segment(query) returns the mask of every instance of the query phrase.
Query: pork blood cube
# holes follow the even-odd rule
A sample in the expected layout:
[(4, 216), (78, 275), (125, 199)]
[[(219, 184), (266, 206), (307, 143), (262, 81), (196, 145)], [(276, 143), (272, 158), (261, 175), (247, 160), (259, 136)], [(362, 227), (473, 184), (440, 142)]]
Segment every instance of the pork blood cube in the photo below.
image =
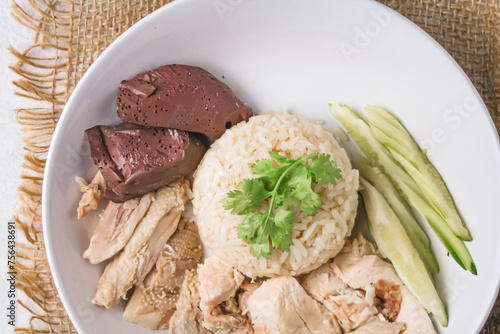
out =
[(114, 202), (123, 202), (127, 200), (156, 190), (180, 178), (189, 174), (195, 170), (205, 152), (205, 147), (197, 136), (181, 130), (157, 127), (148, 127), (134, 124), (122, 123), (115, 126), (95, 126), (85, 131), (89, 140), (91, 155), (95, 164), (99, 168), (106, 184), (106, 197)]
[(229, 128), (241, 121), (247, 121), (252, 115), (252, 110), (238, 99), (227, 85), (223, 83), (202, 68), (185, 65), (165, 65), (143, 74), (139, 74), (132, 79), (120, 83), (117, 99), (117, 112), (120, 119), (126, 122), (148, 126), (153, 126), (173, 128), (191, 132), (201, 133), (213, 138), (218, 138)]

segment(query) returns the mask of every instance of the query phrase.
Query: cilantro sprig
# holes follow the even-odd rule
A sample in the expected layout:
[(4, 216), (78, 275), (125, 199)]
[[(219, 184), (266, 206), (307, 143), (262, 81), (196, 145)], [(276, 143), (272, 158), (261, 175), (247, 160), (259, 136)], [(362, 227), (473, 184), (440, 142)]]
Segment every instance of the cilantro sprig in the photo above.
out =
[[(341, 176), (341, 170), (336, 167), (336, 163), (330, 160), (330, 155), (314, 153), (300, 158), (296, 160), (284, 157), (275, 152), (269, 152), (271, 159), (261, 159), (252, 165), (253, 173), (261, 177), (244, 180), (238, 184), (238, 190), (230, 191), (223, 203), (223, 208), (236, 215), (247, 215), (238, 228), (238, 236), (251, 246), (251, 253), (258, 258), (262, 255), (267, 259), (271, 253), (271, 247), (285, 251), (289, 251), (292, 242), (290, 236), (296, 217), (295, 212), (290, 210), (297, 206), (308, 215), (314, 215), (321, 206), (321, 197), (312, 190), (312, 182), (319, 184), (335, 183)], [(264, 212), (260, 212), (262, 206), (268, 199), (268, 209)]]

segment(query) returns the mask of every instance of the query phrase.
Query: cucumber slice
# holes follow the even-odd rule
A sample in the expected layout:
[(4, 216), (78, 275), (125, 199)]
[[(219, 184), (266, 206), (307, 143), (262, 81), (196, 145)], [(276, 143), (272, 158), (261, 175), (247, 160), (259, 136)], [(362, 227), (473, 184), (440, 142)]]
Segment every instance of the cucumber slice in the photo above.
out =
[(440, 215), (421, 197), (408, 188), (403, 185), (403, 190), (407, 195), (407, 199), (412, 207), (424, 217), (450, 254), (461, 267), (471, 272), (472, 274), (477, 275), (477, 270), (471, 256), (462, 240), (456, 236)]
[(385, 110), (379, 107), (368, 105), (365, 109), (368, 116), (369, 123), (376, 139), (388, 147), (396, 160), (402, 165), (410, 176), (414, 179), (424, 195), (424, 197), (431, 205), (444, 219), (450, 227), (454, 234), (463, 240), (468, 241), (472, 239), (469, 232), (461, 218), (455, 205), (452, 197), (445, 183), (440, 174), (402, 124), (393, 116)]
[(368, 160), (355, 156), (354, 161), (365, 179), (372, 183), (383, 196), (397, 216), (406, 231), (408, 236), (430, 274), (439, 273), (439, 266), (429, 248), (430, 244), (428, 237), (417, 222), (413, 216), (409, 206), (394, 187), (386, 176), (378, 168), (370, 166)]
[(336, 104), (330, 106), (329, 110), (332, 116), (341, 122), (357, 144), (370, 161), (372, 165), (378, 168), (384, 173), (406, 201), (424, 217), (433, 229), (443, 244), (460, 266), (466, 270), (470, 270), (473, 274), (477, 274), (475, 266), (469, 253), (462, 240), (455, 236), (446, 222), (424, 199), (422, 192), (415, 182), (406, 172), (400, 164), (395, 161), (392, 155), (385, 146), (376, 140), (370, 127), (349, 108)]
[(342, 124), (360, 148), (363, 153), (367, 156), (373, 166), (378, 168), (387, 175), (396, 188), (398, 188), (398, 183), (404, 183), (416, 193), (423, 196), (420, 189), (414, 181), (394, 159), (392, 155), (384, 145), (377, 141), (367, 123), (346, 106), (341, 106), (338, 104), (330, 105), (330, 114), (342, 123)]
[(443, 304), (424, 265), (401, 223), (397, 216), (386, 201), (381, 193), (371, 184), (366, 180), (360, 177), (360, 184), (364, 187), (360, 191), (364, 201), (368, 219), (369, 229), (376, 242), (379, 249), (392, 263), (397, 273), (401, 279), (414, 295), (419, 300), (429, 313), (435, 314), (442, 326), (446, 327), (448, 323), (447, 313)]

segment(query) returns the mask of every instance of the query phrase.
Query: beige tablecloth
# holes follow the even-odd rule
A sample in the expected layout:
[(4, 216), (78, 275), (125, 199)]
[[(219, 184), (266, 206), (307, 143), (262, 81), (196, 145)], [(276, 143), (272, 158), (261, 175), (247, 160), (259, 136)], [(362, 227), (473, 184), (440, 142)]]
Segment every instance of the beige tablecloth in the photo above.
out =
[[(34, 38), (32, 46), (25, 50), (12, 50), (19, 61), (12, 67), (20, 77), (15, 83), (19, 88), (18, 94), (40, 101), (40, 109), (27, 109), (20, 105), (16, 116), (26, 134), (24, 141), (26, 152), (20, 191), (21, 208), (15, 218), (18, 230), (25, 235), (27, 242), (18, 244), (18, 288), (26, 294), (17, 301), (23, 307), (28, 307), (32, 317), (27, 326), (15, 328), (17, 332), (34, 333), (76, 333), (60, 301), (52, 279), (44, 248), (40, 208), (41, 188), (46, 155), (53, 131), (67, 99), (88, 67), (113, 40), (140, 19), (169, 2), (165, 0), (90, 0), (84, 1), (16, 0), (11, 11), (19, 21), (33, 30)], [(381, 0), (386, 4), (417, 24), (439, 42), (455, 59), (465, 71), (483, 98), (499, 130), (500, 128), (500, 18), (498, 0), (471, 1), (443, 0), (418, 0), (414, 1), (392, 0)], [(500, 332), (500, 308), (498, 302), (482, 333), (495, 334)]]

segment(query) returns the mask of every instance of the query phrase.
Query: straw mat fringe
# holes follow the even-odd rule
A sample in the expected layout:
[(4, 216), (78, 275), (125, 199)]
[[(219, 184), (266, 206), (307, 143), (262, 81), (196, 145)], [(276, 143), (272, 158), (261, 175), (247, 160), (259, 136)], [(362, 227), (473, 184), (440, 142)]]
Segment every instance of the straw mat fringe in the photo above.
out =
[[(34, 30), (33, 44), (23, 51), (9, 49), (18, 60), (10, 68), (20, 76), (14, 83), (18, 88), (16, 94), (39, 102), (40, 107), (35, 109), (19, 109), (15, 111), (24, 133), (24, 144), (26, 152), (22, 168), (22, 183), (19, 189), (20, 209), (15, 217), (17, 228), (26, 238), (27, 243), (18, 243), (17, 286), (26, 295), (17, 302), (33, 315), (26, 327), (14, 329), (20, 333), (77, 333), (67, 315), (55, 289), (45, 252), (41, 222), (41, 189), (47, 151), (58, 119), (69, 96), (84, 73), (101, 52), (117, 37), (140, 19), (169, 2), (169, 0), (81, 0), (77, 1), (31, 0), (15, 0), (12, 5), (12, 15), (22, 24)], [(469, 77), (485, 101), (498, 129), (500, 129), (500, 14), (498, 0), (443, 1), (419, 0), (414, 1), (392, 0), (381, 0), (387, 5), (416, 23), (440, 43), (457, 61)], [(499, 302), (482, 332), (489, 334), (500, 333), (500, 305)]]

